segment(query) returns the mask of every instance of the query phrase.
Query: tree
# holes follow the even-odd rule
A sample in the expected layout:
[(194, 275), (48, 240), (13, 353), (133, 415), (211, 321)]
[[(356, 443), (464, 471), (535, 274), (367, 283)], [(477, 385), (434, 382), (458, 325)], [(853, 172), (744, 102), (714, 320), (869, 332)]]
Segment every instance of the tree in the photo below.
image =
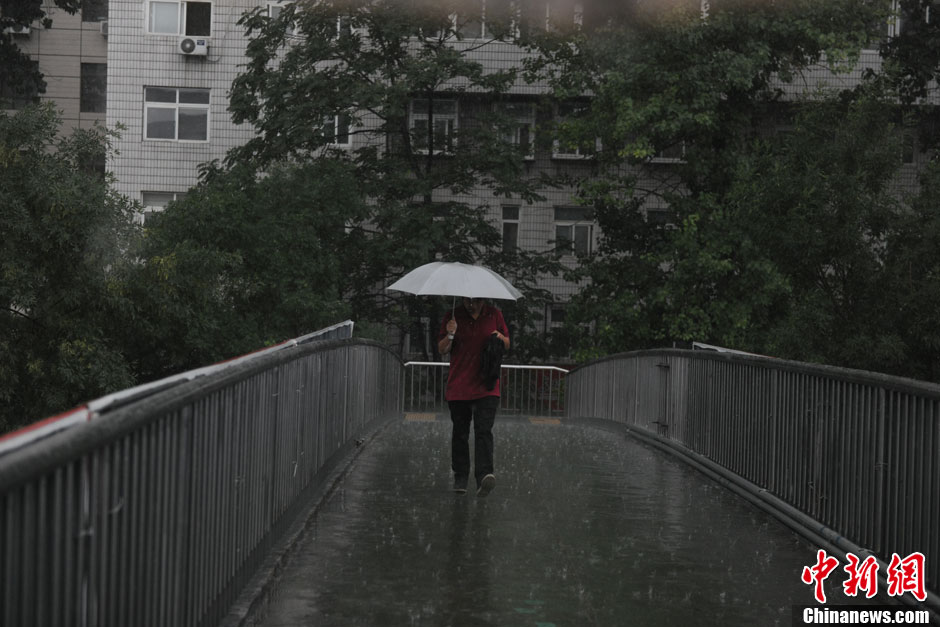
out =
[(591, 283), (576, 300), (572, 318), (575, 323), (594, 322), (597, 332), (583, 352), (608, 352), (695, 340), (760, 350), (767, 338), (766, 329), (793, 288), (789, 279), (753, 238), (735, 202), (759, 139), (776, 120), (785, 122), (789, 112), (781, 86), (825, 56), (829, 64), (850, 67), (860, 48), (871, 36), (871, 25), (888, 18), (889, 2), (803, 1), (752, 3), (732, 1), (714, 3), (704, 19), (699, 4), (677, 5), (665, 13), (636, 13), (634, 21), (614, 23), (580, 38), (574, 47), (550, 41), (536, 42), (547, 60), (530, 71), (553, 70), (556, 89), (562, 96), (588, 91), (596, 94), (586, 115), (567, 123), (574, 142), (600, 136), (603, 150), (597, 154), (598, 178), (580, 184), (584, 202), (594, 207), (603, 235), (601, 254), (587, 262), (579, 273)]
[[(391, 0), (300, 3), (286, 8), (273, 20), (260, 8), (242, 19), (250, 37), (246, 70), (233, 83), (230, 108), (236, 122), (253, 124), (258, 136), (229, 154), (226, 166), (248, 168), (261, 173), (286, 162), (308, 163), (314, 177), (319, 167), (330, 173), (331, 163), (343, 163), (356, 181), (345, 193), (359, 197), (365, 210), (347, 217), (348, 245), (358, 256), (344, 267), (342, 294), (358, 318), (379, 322), (391, 321), (406, 330), (413, 320), (427, 317), (435, 327), (444, 303), (407, 298), (381, 290), (402, 272), (436, 259), (485, 263), (504, 274), (526, 293), (525, 307), (515, 308), (514, 326), (525, 327), (547, 293), (535, 287), (538, 273), (555, 271), (549, 258), (521, 251), (503, 252), (500, 233), (487, 218), (488, 207), (499, 197), (524, 202), (538, 199), (539, 179), (527, 173), (523, 147), (506, 140), (514, 123), (511, 115), (497, 106), (520, 80), (516, 69), (488, 69), (482, 59), (484, 42), (462, 38), (472, 23), (480, 30), (480, 15), (466, 14), (465, 3)], [(489, 41), (510, 39), (509, 16), (487, 15)], [(356, 150), (340, 148), (349, 133), (372, 140)]]
[(781, 291), (752, 328), (749, 347), (778, 356), (908, 375), (909, 358), (895, 312), (900, 301), (910, 297), (891, 278), (891, 257), (897, 251), (897, 231), (907, 220), (908, 211), (894, 183), (902, 162), (903, 125), (894, 101), (864, 85), (852, 93), (796, 106), (791, 131), (758, 143), (736, 173), (727, 201), (742, 236), (741, 247), (747, 249), (746, 257), (772, 267)]
[(134, 235), (133, 207), (88, 165), (102, 160), (111, 135), (100, 128), (77, 131), (67, 137), (56, 137), (61, 122), (51, 104), (28, 107), (12, 116), (0, 112), (0, 231), (3, 235), (0, 250), (0, 431), (58, 412), (133, 383), (133, 371), (123, 355), (123, 346), (115, 333), (130, 306), (118, 280)]
[[(51, 28), (52, 20), (46, 12), (48, 5), (41, 0), (0, 0), (0, 93), (5, 92), (12, 94), (42, 94), (45, 90), (45, 82), (42, 74), (36, 65), (32, 63), (29, 56), (21, 51), (12, 35), (5, 32), (7, 28), (14, 29), (39, 22), (43, 28)], [(81, 0), (54, 0), (55, 6), (71, 14), (75, 13), (81, 6)]]
[(135, 366), (144, 380), (152, 379), (237, 356), (333, 324), (352, 315), (348, 306), (339, 299), (347, 268), (356, 262), (344, 221), (362, 212), (358, 196), (347, 192), (357, 185), (348, 168), (340, 162), (272, 167), (263, 178), (237, 167), (225, 172), (215, 164), (206, 165), (201, 183), (190, 190), (186, 197), (148, 219), (139, 255), (145, 262), (136, 267), (127, 281), (133, 299), (143, 314), (134, 325), (133, 350)]

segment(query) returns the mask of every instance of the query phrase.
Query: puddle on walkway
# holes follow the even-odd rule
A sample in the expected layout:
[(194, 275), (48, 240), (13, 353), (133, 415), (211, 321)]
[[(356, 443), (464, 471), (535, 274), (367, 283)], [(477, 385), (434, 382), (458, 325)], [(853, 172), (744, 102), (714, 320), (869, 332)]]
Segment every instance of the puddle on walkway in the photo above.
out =
[[(577, 627), (589, 625), (680, 625), (715, 626), (790, 625), (791, 605), (813, 603), (813, 589), (800, 581), (801, 568), (815, 563), (815, 549), (781, 524), (678, 461), (617, 434), (582, 426), (499, 419), (495, 430), (497, 487), (487, 499), (450, 492), (449, 421), (402, 421), (389, 426), (364, 450), (339, 488), (321, 510), (283, 574), (272, 602), (257, 623), (266, 627), (330, 626)], [(844, 597), (839, 578), (826, 588), (831, 601), (862, 603)]]

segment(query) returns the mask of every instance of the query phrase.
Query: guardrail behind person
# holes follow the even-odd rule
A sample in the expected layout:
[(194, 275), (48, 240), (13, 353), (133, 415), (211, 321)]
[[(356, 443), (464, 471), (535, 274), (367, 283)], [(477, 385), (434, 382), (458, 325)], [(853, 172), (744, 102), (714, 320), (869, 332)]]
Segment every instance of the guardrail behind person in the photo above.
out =
[[(565, 377), (567, 370), (551, 366), (502, 365), (501, 370), (501, 395), (498, 413), (528, 416), (560, 416), (565, 414)], [(447, 413), (448, 407), (445, 398), (446, 384), (449, 364), (445, 362), (406, 362), (404, 368), (402, 399), (404, 404), (404, 411), (426, 413)]]

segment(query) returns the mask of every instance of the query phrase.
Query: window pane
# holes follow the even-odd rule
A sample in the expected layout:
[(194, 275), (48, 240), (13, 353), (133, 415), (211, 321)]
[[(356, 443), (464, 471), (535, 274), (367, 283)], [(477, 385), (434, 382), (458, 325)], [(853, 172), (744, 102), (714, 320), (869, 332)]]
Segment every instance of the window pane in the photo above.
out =
[(205, 109), (198, 109), (180, 108), (179, 113), (179, 140), (193, 140), (202, 141), (207, 140), (208, 122), (208, 111)]
[[(450, 100), (440, 100), (434, 99), (432, 103), (434, 116), (454, 116), (456, 112), (456, 101)], [(412, 101), (412, 112), (415, 114), (422, 114), (427, 115), (429, 110), (429, 103), (427, 99), (424, 98), (420, 99), (416, 99)]]
[(352, 28), (351, 19), (347, 16), (339, 16), (337, 19), (337, 36), (342, 37), (349, 36), (352, 32)]
[(589, 220), (588, 211), (583, 207), (555, 207), (555, 221), (582, 221)]
[(171, 192), (148, 192), (144, 191), (142, 194), (142, 204), (147, 207), (163, 208), (174, 199), (174, 194)]
[(480, 38), (482, 33), (482, 22), (478, 12), (473, 15), (458, 15), (459, 31), (461, 38), (471, 39)]
[(513, 251), (517, 248), (518, 242), (518, 231), (519, 227), (518, 223), (512, 222), (503, 223), (503, 250), (507, 252)]
[(179, 31), (179, 4), (175, 2), (161, 2), (153, 1), (150, 6), (150, 31), (154, 33), (160, 33), (177, 34)]
[(416, 118), (412, 124), (412, 137), (413, 149), (418, 150), (427, 150), (428, 146), (427, 135), (427, 118)]
[(576, 254), (581, 255), (586, 255), (590, 254), (590, 226), (576, 226), (574, 229), (575, 238), (574, 247)]
[(165, 88), (147, 87), (145, 90), (145, 100), (149, 102), (172, 103), (176, 103), (177, 90)]
[(502, 209), (502, 215), (504, 220), (518, 220), (519, 216), (520, 208), (517, 206), (503, 206)]
[(564, 246), (572, 240), (571, 231), (572, 226), (561, 225), (556, 225), (556, 235), (555, 237), (557, 246)]
[(435, 118), (434, 125), (434, 135), (433, 139), (434, 143), (434, 150), (450, 149), (450, 138), (451, 120)]
[(340, 115), (336, 117), (336, 138), (335, 140), (337, 144), (348, 144), (350, 139), (349, 136), (349, 115)]
[[(39, 101), (39, 86), (29, 77), (25, 77), (22, 83), (18, 83), (6, 82), (0, 79), (0, 108), (5, 108), (20, 109), (32, 103)], [(38, 73), (38, 61), (30, 60), (30, 70)]]
[(530, 128), (528, 124), (521, 124), (517, 130), (517, 143), (519, 147), (524, 155), (529, 155), (532, 153), (532, 149), (530, 135)]
[(434, 111), (435, 115), (448, 115), (453, 116), (456, 112), (456, 101), (450, 100), (434, 100)]
[(532, 106), (527, 103), (502, 103), (501, 106), (502, 112), (506, 115), (515, 117), (518, 119), (534, 118)]
[(108, 0), (83, 0), (81, 8), (82, 12), (82, 22), (96, 22), (108, 19)]
[(148, 107), (147, 112), (146, 139), (175, 139), (176, 117), (176, 110), (172, 108)]
[(205, 2), (186, 2), (186, 21), (185, 34), (195, 36), (207, 36), (211, 35), (211, 3)]
[(209, 104), (209, 100), (210, 94), (208, 89), (191, 89), (181, 88), (179, 91), (179, 102), (189, 104)]
[(80, 111), (102, 113), (106, 112), (107, 64), (81, 63), (81, 74)]

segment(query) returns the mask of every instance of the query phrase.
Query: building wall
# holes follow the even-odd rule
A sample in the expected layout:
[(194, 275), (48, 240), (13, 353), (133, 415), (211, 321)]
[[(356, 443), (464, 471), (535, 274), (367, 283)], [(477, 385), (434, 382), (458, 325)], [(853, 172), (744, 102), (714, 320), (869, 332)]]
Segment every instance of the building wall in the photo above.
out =
[(81, 76), (82, 63), (94, 63), (105, 64), (108, 60), (108, 39), (102, 35), (98, 22), (83, 22), (81, 12), (71, 15), (50, 3), (43, 9), (53, 21), (51, 29), (45, 29), (37, 24), (31, 25), (29, 35), (15, 35), (15, 41), (19, 47), (37, 62), (46, 82), (46, 92), (41, 96), (41, 100), (50, 100), (55, 102), (63, 117), (63, 128), (90, 128), (96, 121), (105, 124), (106, 113), (80, 112)]
[[(238, 72), (237, 65), (243, 62), (246, 42), (241, 28), (235, 24), (243, 12), (263, 3), (246, 0), (230, 0), (212, 3), (212, 27), (207, 56), (186, 56), (177, 51), (181, 35), (148, 34), (147, 0), (111, 0), (109, 13), (108, 126), (123, 125), (122, 138), (114, 145), (118, 152), (109, 167), (118, 179), (117, 190), (135, 200), (142, 200), (142, 192), (184, 192), (198, 181), (198, 164), (224, 157), (229, 149), (244, 142), (251, 134), (250, 128), (233, 124), (227, 111), (229, 89)], [(193, 88), (210, 89), (210, 104), (208, 141), (173, 141), (144, 139), (144, 99), (145, 87)]]

